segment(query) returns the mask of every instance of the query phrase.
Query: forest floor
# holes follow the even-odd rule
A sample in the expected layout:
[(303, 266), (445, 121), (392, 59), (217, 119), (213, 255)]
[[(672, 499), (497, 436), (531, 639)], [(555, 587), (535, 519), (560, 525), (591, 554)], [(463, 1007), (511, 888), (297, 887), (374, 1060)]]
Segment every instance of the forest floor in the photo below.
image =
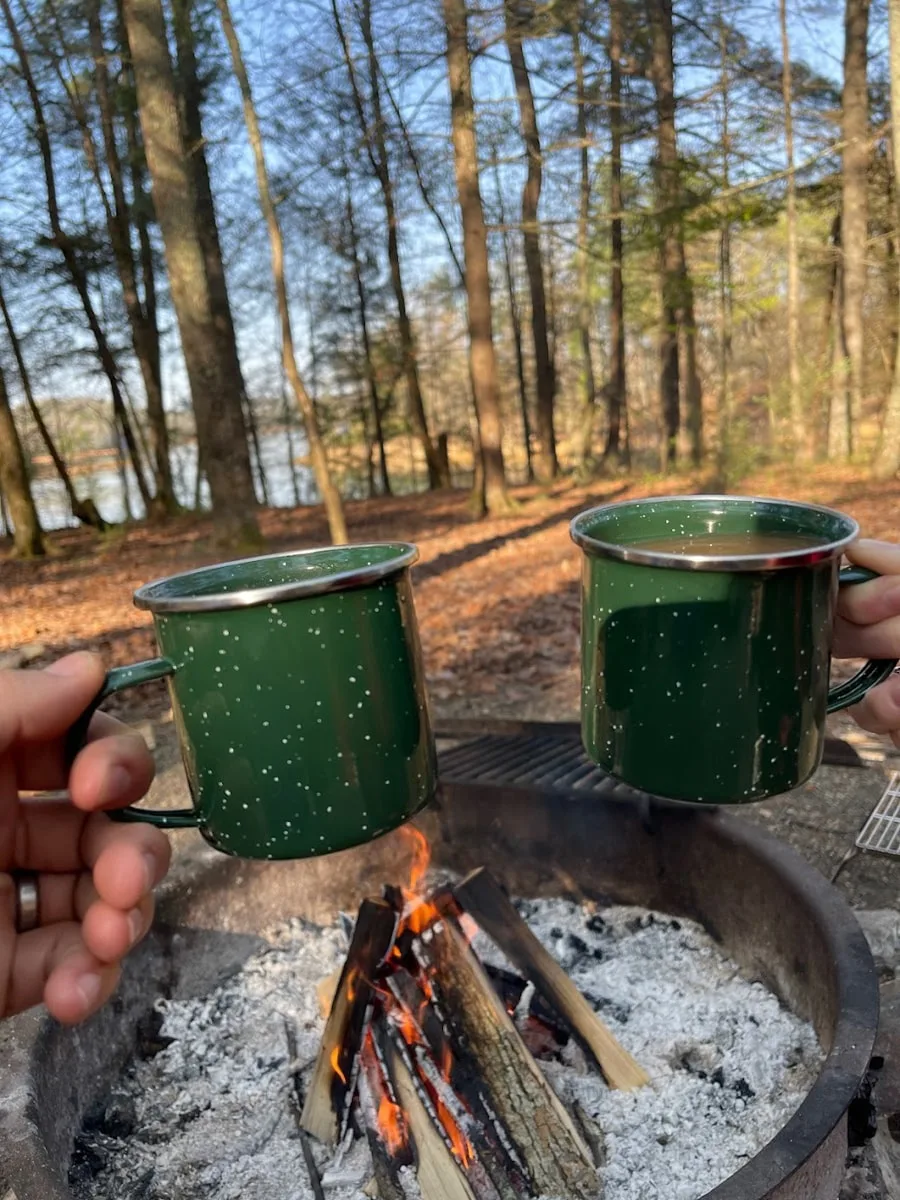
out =
[[(575, 719), (578, 703), (579, 553), (567, 534), (570, 518), (593, 503), (646, 495), (705, 490), (702, 475), (682, 475), (672, 478), (608, 478), (581, 485), (566, 479), (550, 489), (516, 488), (517, 512), (501, 519), (471, 520), (466, 492), (436, 493), (349, 503), (346, 511), (353, 540), (409, 540), (419, 544), (422, 559), (415, 569), (416, 599), (431, 698), (439, 718), (486, 716), (539, 720)], [(52, 534), (52, 555), (40, 563), (0, 560), (0, 653), (28, 645), (37, 664), (76, 648), (98, 648), (113, 666), (155, 654), (150, 617), (131, 606), (133, 589), (149, 580), (217, 560), (208, 519), (185, 515), (166, 525), (136, 525), (101, 536), (79, 529)], [(876, 485), (851, 469), (819, 468), (802, 473), (783, 467), (755, 474), (731, 490), (801, 499), (832, 505), (855, 516), (867, 536), (900, 541), (900, 481)], [(328, 533), (319, 509), (275, 509), (262, 512), (260, 521), (272, 551), (326, 544)], [(127, 716), (158, 716), (166, 706), (166, 692), (159, 686), (116, 699)]]

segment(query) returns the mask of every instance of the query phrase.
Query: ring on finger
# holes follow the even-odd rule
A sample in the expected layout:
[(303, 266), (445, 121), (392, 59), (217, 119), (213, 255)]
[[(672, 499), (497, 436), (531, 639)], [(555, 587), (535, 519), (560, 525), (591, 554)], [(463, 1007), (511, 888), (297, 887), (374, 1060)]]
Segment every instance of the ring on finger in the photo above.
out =
[(35, 872), (23, 871), (14, 873), (13, 878), (15, 886), (15, 927), (17, 932), (21, 934), (31, 931), (40, 925), (40, 902), (38, 877)]

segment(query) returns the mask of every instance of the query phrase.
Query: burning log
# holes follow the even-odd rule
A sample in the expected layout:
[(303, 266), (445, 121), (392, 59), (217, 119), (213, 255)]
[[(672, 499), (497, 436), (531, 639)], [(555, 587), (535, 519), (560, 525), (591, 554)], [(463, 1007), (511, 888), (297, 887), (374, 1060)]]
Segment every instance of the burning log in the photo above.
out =
[(478, 960), (451, 919), (444, 918), (426, 930), (421, 937), (421, 953), (430, 968), (430, 981), (436, 990), (441, 1012), (452, 1029), (457, 1057), (474, 1060), (490, 1106), (503, 1127), (524, 1167), (537, 1194), (562, 1196), (569, 1200), (586, 1200), (599, 1194), (599, 1181), (588, 1150), (565, 1109), (534, 1061)]
[(411, 1073), (401, 1054), (397, 1051), (389, 1037), (383, 1042), (389, 1070), (396, 1092), (398, 1101), (406, 1117), (415, 1152), (417, 1180), (424, 1200), (476, 1200), (475, 1194), (469, 1184), (462, 1169), (438, 1131), (420, 1096)]
[(301, 1116), (303, 1130), (322, 1141), (333, 1144), (339, 1139), (342, 1119), (352, 1095), (352, 1078), (362, 1044), (367, 1012), (373, 996), (372, 984), (379, 967), (391, 951), (397, 927), (397, 914), (391, 906), (381, 901), (365, 900), (360, 908), (347, 956), (339, 979)]
[(630, 1090), (649, 1083), (648, 1075), (617, 1040), (607, 1026), (597, 1015), (559, 964), (540, 942), (517, 911), (497, 882), (486, 869), (481, 868), (470, 875), (452, 891), (459, 904), (496, 944), (503, 953), (530, 981), (562, 1018), (584, 1050), (593, 1058), (610, 1086), (619, 1089)]

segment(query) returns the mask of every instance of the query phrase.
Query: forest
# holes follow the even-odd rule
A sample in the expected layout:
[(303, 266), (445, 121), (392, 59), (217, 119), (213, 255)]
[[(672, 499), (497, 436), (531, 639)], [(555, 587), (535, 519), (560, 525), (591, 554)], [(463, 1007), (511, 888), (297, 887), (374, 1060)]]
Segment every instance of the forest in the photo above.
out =
[[(763, 465), (792, 478), (825, 462), (882, 484), (900, 470), (900, 122), (900, 0), (501, 0), (22, 0), (0, 0), (0, 316), (0, 487), (3, 528), (18, 559), (45, 556), (54, 524), (103, 530), (122, 521), (173, 522), (187, 509), (206, 512), (220, 547), (262, 546), (261, 512), (272, 506), (322, 505), (332, 541), (348, 540), (346, 504), (365, 498), (465, 488), (475, 518), (516, 513), (518, 488), (698, 473), (725, 490)], [(114, 505), (89, 485), (97, 464), (108, 464), (122, 490)], [(62, 499), (62, 516), (41, 510), (50, 481)]]

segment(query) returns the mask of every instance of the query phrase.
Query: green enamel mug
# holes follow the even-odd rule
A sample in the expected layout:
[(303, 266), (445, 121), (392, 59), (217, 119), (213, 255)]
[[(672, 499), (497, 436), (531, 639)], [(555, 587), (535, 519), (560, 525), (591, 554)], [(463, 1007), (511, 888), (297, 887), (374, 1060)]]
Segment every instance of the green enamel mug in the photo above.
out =
[(296, 859), (325, 854), (367, 842), (405, 822), (432, 799), (436, 784), (436, 763), (410, 578), (419, 551), (408, 544), (372, 544), (268, 555), (187, 572), (143, 586), (134, 595), (136, 607), (152, 612), (161, 657), (111, 671), (94, 706), (113, 693), (155, 679), (166, 678), (193, 803), (186, 811), (152, 811), (137, 807), (114, 814), (118, 819), (148, 821), (163, 828), (196, 826), (213, 848), (251, 859)]
[(894, 670), (896, 661), (871, 662), (846, 683), (829, 688), (832, 634), (838, 588), (872, 579), (874, 573), (855, 568), (839, 569), (843, 551), (858, 537), (858, 525), (848, 516), (819, 506), (771, 499), (722, 496), (677, 496), (618, 502), (585, 511), (572, 522), (571, 535), (582, 550), (582, 736), (588, 756), (611, 774), (636, 789), (673, 800), (722, 805), (749, 802), (783, 793), (805, 782), (821, 764), (827, 713), (853, 705)]

